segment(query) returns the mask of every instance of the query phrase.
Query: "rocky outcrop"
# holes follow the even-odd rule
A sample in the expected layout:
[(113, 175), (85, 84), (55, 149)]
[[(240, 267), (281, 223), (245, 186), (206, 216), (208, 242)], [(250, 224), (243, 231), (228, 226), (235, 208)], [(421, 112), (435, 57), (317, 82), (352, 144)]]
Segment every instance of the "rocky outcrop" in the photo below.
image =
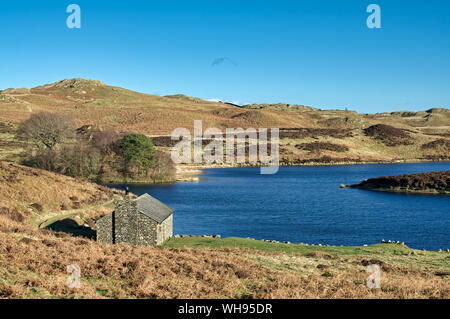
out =
[(444, 171), (440, 172), (434, 172), (402, 175), (378, 177), (379, 178), (373, 178), (366, 180), (359, 184), (349, 186), (349, 187), (373, 190), (397, 192), (414, 193), (446, 194), (450, 194), (450, 171)]

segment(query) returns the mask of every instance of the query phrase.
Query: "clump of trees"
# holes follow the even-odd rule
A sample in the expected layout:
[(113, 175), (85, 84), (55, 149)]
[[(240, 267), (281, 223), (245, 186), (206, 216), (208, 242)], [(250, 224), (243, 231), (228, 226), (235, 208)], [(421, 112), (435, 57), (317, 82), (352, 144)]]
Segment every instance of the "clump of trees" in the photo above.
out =
[(129, 181), (138, 181), (143, 182), (147, 181), (160, 182), (173, 180), (174, 174), (174, 167), (169, 155), (163, 152), (156, 150), (150, 138), (141, 134), (122, 134), (110, 129), (94, 129), (89, 126), (77, 129), (73, 120), (65, 116), (48, 112), (42, 112), (33, 115), (21, 124), (18, 131), (18, 137), (29, 142), (30, 148), (24, 164), (74, 177), (80, 177), (99, 182), (110, 183)]

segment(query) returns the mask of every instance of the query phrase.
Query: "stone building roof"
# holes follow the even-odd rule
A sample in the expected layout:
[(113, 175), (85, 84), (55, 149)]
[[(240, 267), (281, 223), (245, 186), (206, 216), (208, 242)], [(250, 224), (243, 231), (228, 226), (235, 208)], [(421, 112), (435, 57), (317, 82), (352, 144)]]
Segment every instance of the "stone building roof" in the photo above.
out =
[(137, 203), (137, 211), (160, 223), (169, 217), (174, 211), (174, 209), (166, 205), (155, 198), (147, 194), (144, 194), (136, 199)]

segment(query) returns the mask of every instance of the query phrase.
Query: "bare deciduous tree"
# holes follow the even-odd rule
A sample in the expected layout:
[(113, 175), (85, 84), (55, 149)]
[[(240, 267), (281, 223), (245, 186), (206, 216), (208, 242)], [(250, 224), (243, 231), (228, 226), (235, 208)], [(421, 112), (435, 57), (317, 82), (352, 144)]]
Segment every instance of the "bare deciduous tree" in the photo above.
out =
[(20, 125), (18, 133), (20, 137), (22, 137), (32, 142), (39, 147), (43, 146), (49, 149), (53, 149), (58, 144), (62, 142), (67, 138), (73, 135), (75, 126), (75, 124), (73, 120), (66, 116), (48, 112), (39, 112), (41, 113), (34, 114)]
[(116, 148), (118, 148), (118, 142), (120, 138), (121, 137), (119, 133), (112, 129), (105, 129), (107, 130), (93, 132), (92, 137), (92, 145), (100, 150), (105, 154), (109, 154)]
[(172, 160), (170, 155), (164, 152), (160, 151), (156, 154), (154, 161), (150, 167), (150, 169), (147, 174), (148, 174), (150, 178), (154, 181), (162, 181), (169, 180), (174, 178), (175, 170), (174, 164)]

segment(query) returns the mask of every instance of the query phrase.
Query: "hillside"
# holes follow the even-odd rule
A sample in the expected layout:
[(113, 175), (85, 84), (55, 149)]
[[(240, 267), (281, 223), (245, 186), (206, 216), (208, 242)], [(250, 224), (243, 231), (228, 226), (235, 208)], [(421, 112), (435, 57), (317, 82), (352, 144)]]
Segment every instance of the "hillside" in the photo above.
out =
[(8, 217), (16, 221), (25, 221), (36, 225), (40, 225), (53, 219), (59, 220), (63, 217), (72, 217), (77, 216), (77, 220), (81, 225), (89, 222), (92, 217), (103, 214), (109, 210), (102, 206), (106, 203), (112, 204), (114, 196), (121, 195), (121, 191), (113, 190), (106, 187), (43, 170), (22, 166), (12, 162), (0, 161), (0, 215)]
[[(7, 89), (0, 92), (0, 128), (1, 146), (0, 158), (15, 159), (23, 146), (20, 142), (14, 139), (14, 133), (18, 123), (28, 118), (32, 113), (44, 110), (64, 114), (74, 118), (78, 126), (87, 125), (94, 125), (123, 132), (136, 132), (155, 137), (155, 142), (159, 147), (166, 148), (170, 146), (170, 133), (174, 128), (185, 127), (192, 131), (194, 120), (203, 120), (203, 128), (214, 127), (222, 129), (229, 127), (280, 128), (281, 145), (280, 150), (282, 165), (379, 162), (431, 160), (450, 160), (450, 109), (436, 108), (418, 112), (409, 111), (373, 114), (359, 114), (353, 111), (323, 110), (303, 105), (273, 104), (249, 105), (241, 107), (225, 103), (207, 101), (183, 95), (159, 96), (145, 94), (107, 85), (99, 81), (80, 79), (69, 79), (61, 81), (29, 89)], [(432, 146), (440, 140), (438, 147)]]
[[(448, 251), (435, 252), (414, 250), (400, 244), (380, 244), (361, 247), (338, 247), (288, 243), (274, 243), (250, 239), (193, 237), (172, 238), (162, 247), (133, 247), (127, 244), (115, 245), (96, 243), (94, 221), (112, 210), (112, 199), (121, 197), (123, 193), (93, 184), (53, 173), (26, 167), (10, 162), (0, 162), (0, 298), (450, 298)], [(379, 264), (382, 270), (382, 289), (370, 289), (365, 286), (367, 264)], [(76, 264), (81, 268), (81, 289), (71, 289), (67, 287), (67, 265)]]
[[(168, 242), (166, 247), (133, 247), (129, 245), (114, 245), (100, 244), (88, 239), (53, 232), (10, 220), (0, 215), (0, 298), (250, 298), (450, 298), (449, 265), (444, 261), (449, 253), (419, 251), (395, 244), (382, 244), (364, 247), (317, 247), (294, 244), (276, 244), (259, 242), (257, 249), (251, 240), (231, 239), (218, 239), (205, 241), (201, 238), (180, 239)], [(368, 289), (365, 284), (368, 275), (365, 270), (367, 265), (373, 263), (380, 264), (382, 271), (382, 289)], [(67, 266), (76, 263), (81, 269), (81, 288), (72, 290), (66, 286)]]
[[(448, 252), (433, 252), (414, 250), (400, 244), (381, 244), (362, 247), (338, 247), (266, 242), (249, 239), (227, 238), (222, 239), (195, 237), (172, 238), (162, 247), (133, 247), (129, 245), (114, 245), (98, 243), (81, 231), (76, 232), (73, 225), (88, 223), (111, 211), (111, 199), (121, 194), (93, 184), (78, 181), (64, 176), (25, 167), (9, 162), (2, 162), (0, 168), (2, 181), (0, 191), (0, 298), (448, 298), (450, 293)], [(382, 269), (382, 286), (380, 290), (366, 288), (365, 281), (368, 275), (365, 270), (369, 263), (379, 264)], [(67, 266), (76, 263), (81, 269), (81, 289), (71, 289), (66, 286)], [(52, 231), (54, 224), (66, 225), (65, 233)]]

